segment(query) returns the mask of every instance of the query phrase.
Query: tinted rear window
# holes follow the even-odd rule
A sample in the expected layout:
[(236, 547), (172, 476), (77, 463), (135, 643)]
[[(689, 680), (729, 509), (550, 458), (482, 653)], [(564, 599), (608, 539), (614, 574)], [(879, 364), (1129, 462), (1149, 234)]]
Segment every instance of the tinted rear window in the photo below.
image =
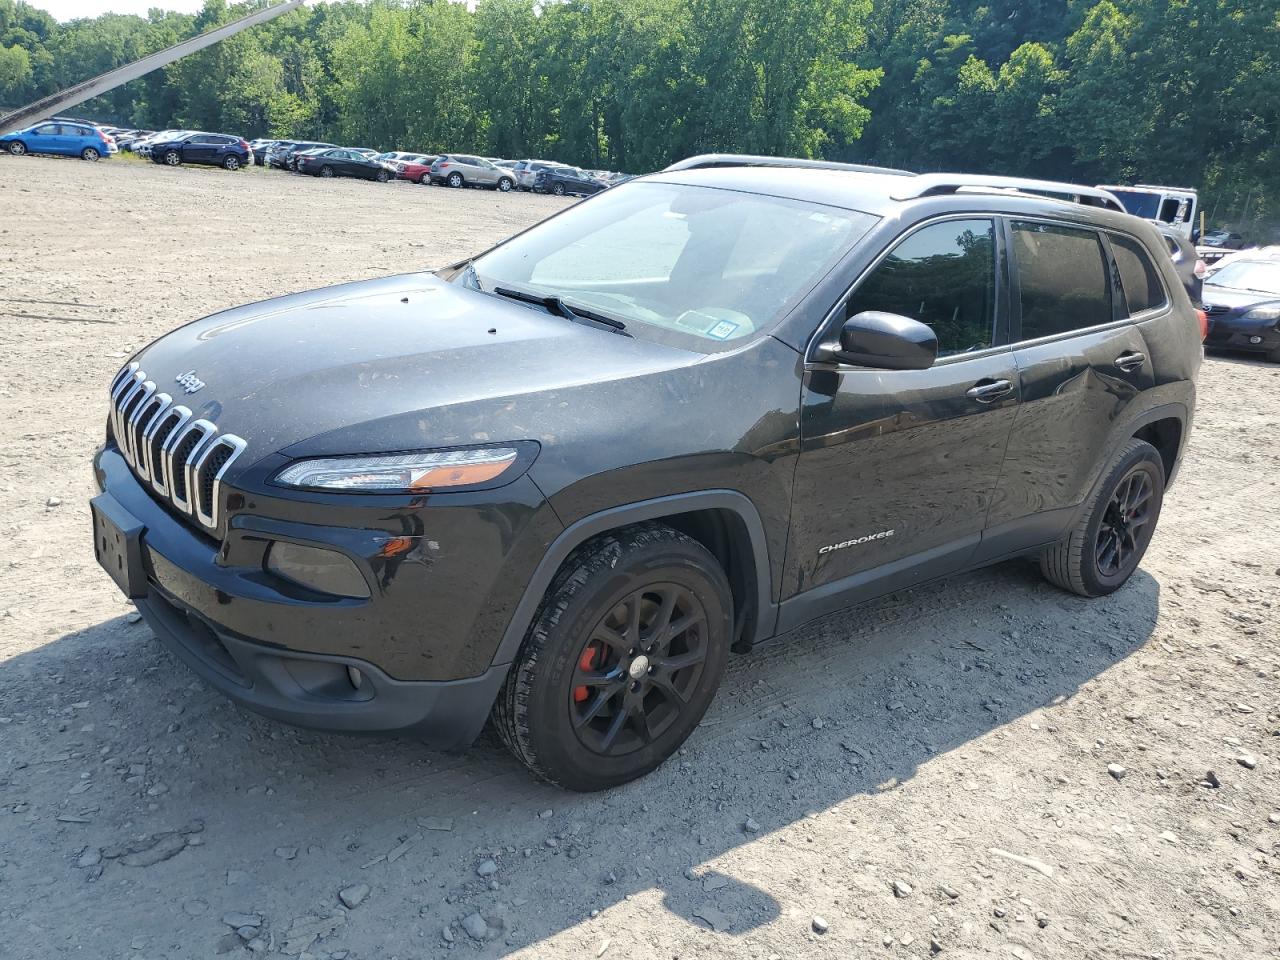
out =
[(1085, 328), (1113, 320), (1108, 272), (1099, 238), (1094, 231), (1041, 223), (1018, 222), (1013, 225), (1014, 247), (1019, 282), (1022, 324), (1021, 339), (1028, 340)]
[(1166, 301), (1164, 289), (1156, 270), (1145, 250), (1135, 241), (1130, 238), (1112, 235), (1110, 239), (1114, 256), (1119, 272), (1130, 315), (1163, 306)]

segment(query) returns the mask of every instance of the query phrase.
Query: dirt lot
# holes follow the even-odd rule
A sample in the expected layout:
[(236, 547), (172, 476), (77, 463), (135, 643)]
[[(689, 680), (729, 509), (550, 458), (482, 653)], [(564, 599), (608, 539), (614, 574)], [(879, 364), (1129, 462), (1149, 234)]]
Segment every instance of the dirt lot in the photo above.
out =
[(0, 158), (0, 957), (185, 958), (285, 955), (386, 960), (443, 956), (555, 958), (1049, 957), (1276, 958), (1280, 920), (1280, 368), (1234, 357), (1206, 361), (1195, 440), (1142, 571), (1118, 594), (1095, 603), (1058, 593), (1020, 562), (935, 584), (821, 621), (734, 662), (715, 706), (680, 756), (645, 781), (606, 795), (572, 796), (533, 781), (489, 738), (463, 757), (434, 754), (410, 742), (350, 739), (293, 730), (233, 708), (165, 652), (94, 564), (88, 534), (89, 458), (102, 433), (108, 381), (130, 349), (193, 317), (240, 302), (344, 280), (441, 264), (558, 209), (551, 198), (144, 165)]

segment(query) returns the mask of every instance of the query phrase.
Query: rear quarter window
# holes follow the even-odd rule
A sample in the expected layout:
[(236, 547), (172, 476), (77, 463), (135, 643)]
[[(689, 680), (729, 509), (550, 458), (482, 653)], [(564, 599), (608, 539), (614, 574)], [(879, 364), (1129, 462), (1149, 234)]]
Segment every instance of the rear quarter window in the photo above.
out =
[(1130, 315), (1163, 307), (1167, 301), (1164, 288), (1157, 271), (1145, 249), (1136, 241), (1127, 237), (1112, 235), (1110, 239), (1113, 253), (1119, 272)]

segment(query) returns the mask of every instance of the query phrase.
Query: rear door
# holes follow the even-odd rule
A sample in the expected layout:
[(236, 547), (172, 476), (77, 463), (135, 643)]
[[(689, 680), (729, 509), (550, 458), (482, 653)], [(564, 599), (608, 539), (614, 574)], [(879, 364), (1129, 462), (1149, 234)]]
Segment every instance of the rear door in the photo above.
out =
[(186, 139), (180, 148), (185, 162), (204, 163), (216, 163), (216, 148), (213, 142), (215, 137), (205, 134), (197, 134)]
[(915, 228), (897, 241), (838, 308), (838, 320), (872, 309), (908, 316), (930, 325), (939, 338), (940, 356), (931, 369), (900, 371), (814, 363), (806, 363), (801, 412), (802, 443), (795, 478), (792, 523), (786, 558), (786, 595), (807, 594), (783, 604), (782, 630), (852, 601), (963, 568), (977, 549), (1000, 472), (1019, 397), (1017, 370), (1010, 350), (1001, 231), (995, 218), (966, 215), (940, 219)]
[(1015, 345), (1013, 353), (1023, 400), (1010, 437), (1004, 472), (994, 501), (981, 557), (987, 559), (1059, 539), (1105, 465), (1115, 425), (1129, 416), (1135, 397), (1155, 384), (1147, 348), (1139, 327), (1131, 321), (1107, 238), (1097, 230), (1079, 225), (1031, 219), (1010, 219), (1004, 224), (1009, 248)]

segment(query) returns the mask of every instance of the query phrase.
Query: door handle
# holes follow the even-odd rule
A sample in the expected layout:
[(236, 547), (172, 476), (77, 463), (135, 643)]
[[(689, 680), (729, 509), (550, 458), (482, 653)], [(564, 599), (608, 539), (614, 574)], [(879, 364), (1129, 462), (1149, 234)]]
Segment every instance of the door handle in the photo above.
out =
[(982, 403), (989, 403), (1012, 392), (1013, 386), (1009, 380), (1002, 379), (998, 380), (982, 380), (966, 391), (966, 396)]
[(1142, 353), (1134, 351), (1126, 351), (1116, 358), (1115, 362), (1115, 366), (1124, 371), (1131, 372), (1141, 368), (1146, 361), (1146, 356)]

